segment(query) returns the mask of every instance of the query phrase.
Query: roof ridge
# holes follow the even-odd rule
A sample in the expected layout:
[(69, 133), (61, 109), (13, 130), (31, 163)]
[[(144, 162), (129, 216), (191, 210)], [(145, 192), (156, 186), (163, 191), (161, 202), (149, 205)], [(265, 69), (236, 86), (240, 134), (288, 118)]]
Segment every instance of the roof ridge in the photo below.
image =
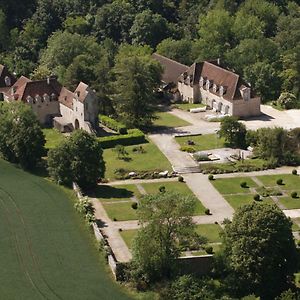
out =
[(156, 55), (166, 59), (173, 62), (178, 64), (184, 67), (185, 67), (189, 68), (190, 67), (177, 61), (167, 57), (156, 52), (151, 55)]
[(219, 65), (214, 64), (208, 61), (204, 61), (204, 63), (207, 63), (213, 66), (223, 70), (224, 71), (225, 71), (234, 75), (238, 78), (239, 78), (239, 75), (236, 73), (227, 69), (227, 68), (222, 67)]

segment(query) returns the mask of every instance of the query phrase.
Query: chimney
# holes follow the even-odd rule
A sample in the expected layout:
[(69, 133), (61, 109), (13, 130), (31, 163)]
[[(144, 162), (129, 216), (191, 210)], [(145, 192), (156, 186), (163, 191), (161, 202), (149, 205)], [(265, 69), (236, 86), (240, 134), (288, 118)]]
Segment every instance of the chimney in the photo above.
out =
[(217, 64), (220, 65), (220, 58), (217, 59)]
[(50, 85), (50, 77), (47, 77), (47, 84)]

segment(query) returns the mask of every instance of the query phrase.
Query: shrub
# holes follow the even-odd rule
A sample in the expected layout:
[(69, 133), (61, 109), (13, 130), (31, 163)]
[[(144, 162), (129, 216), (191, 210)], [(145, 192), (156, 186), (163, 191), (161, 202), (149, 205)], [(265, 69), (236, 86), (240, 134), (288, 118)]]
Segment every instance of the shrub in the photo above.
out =
[(210, 181), (214, 180), (214, 177), (211, 173), (208, 177), (208, 178)]
[(247, 188), (248, 187), (247, 182), (243, 181), (245, 182), (241, 182), (240, 185), (242, 188)]
[(132, 209), (136, 210), (138, 207), (138, 203), (137, 202), (133, 202), (131, 206), (132, 208)]
[(196, 161), (210, 161), (210, 160), (207, 154), (194, 154), (194, 156), (193, 156)]
[(164, 193), (166, 190), (165, 186), (160, 186), (159, 188), (159, 192)]
[(123, 135), (123, 134), (127, 134), (127, 130), (126, 126), (119, 122), (107, 116), (104, 115), (100, 116), (99, 117), (99, 121), (107, 127)]
[(297, 98), (294, 94), (286, 92), (285, 92), (281, 94), (278, 100), (278, 104), (285, 108), (286, 109), (290, 109), (297, 108), (298, 103)]
[(113, 218), (113, 221), (117, 221), (117, 218)]
[(276, 182), (277, 184), (278, 185), (283, 185), (283, 179), (279, 178), (279, 180), (278, 178)]
[(295, 169), (293, 169), (292, 172), (293, 175), (297, 175), (297, 170)]
[(100, 141), (102, 149), (112, 148), (119, 144), (125, 146), (139, 144), (145, 143), (146, 141), (144, 133), (138, 129), (130, 129), (126, 135), (117, 135), (102, 137), (96, 138)]
[(207, 254), (213, 254), (214, 252), (213, 251), (213, 247), (212, 246), (208, 246), (204, 248), (206, 249), (205, 250)]
[(184, 182), (184, 178), (181, 176), (179, 176), (178, 179), (179, 182)]
[(196, 152), (196, 149), (194, 147), (190, 146), (181, 146), (180, 150), (185, 152), (194, 153)]
[(253, 197), (254, 200), (256, 201), (260, 201), (261, 199), (259, 194), (255, 194)]
[(206, 216), (207, 215), (211, 215), (210, 209), (206, 208), (205, 211)]
[(297, 192), (293, 191), (292, 193), (291, 191), (291, 197), (293, 198), (297, 198), (298, 196)]

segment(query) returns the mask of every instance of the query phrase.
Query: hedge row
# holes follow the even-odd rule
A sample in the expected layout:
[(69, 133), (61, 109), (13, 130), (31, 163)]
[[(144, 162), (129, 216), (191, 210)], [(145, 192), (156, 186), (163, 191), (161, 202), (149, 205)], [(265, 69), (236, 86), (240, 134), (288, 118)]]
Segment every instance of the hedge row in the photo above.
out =
[(107, 116), (103, 115), (99, 115), (99, 120), (102, 124), (111, 129), (115, 131), (120, 133), (121, 134), (127, 134), (127, 130), (126, 126), (119, 122)]
[(143, 132), (138, 129), (130, 129), (129, 131), (128, 129), (128, 134), (122, 135), (116, 135), (104, 137), (99, 137), (98, 139), (101, 143), (102, 148), (106, 149), (107, 148), (112, 148), (116, 146), (117, 145), (121, 145), (125, 146), (138, 144), (146, 142), (145, 136)]

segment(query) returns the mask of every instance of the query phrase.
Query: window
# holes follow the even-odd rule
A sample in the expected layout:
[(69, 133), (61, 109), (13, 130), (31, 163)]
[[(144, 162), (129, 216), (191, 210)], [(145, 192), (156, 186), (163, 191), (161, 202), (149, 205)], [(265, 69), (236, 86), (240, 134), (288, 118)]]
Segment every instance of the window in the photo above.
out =
[(220, 86), (219, 93), (220, 96), (223, 96), (224, 90), (223, 86)]

